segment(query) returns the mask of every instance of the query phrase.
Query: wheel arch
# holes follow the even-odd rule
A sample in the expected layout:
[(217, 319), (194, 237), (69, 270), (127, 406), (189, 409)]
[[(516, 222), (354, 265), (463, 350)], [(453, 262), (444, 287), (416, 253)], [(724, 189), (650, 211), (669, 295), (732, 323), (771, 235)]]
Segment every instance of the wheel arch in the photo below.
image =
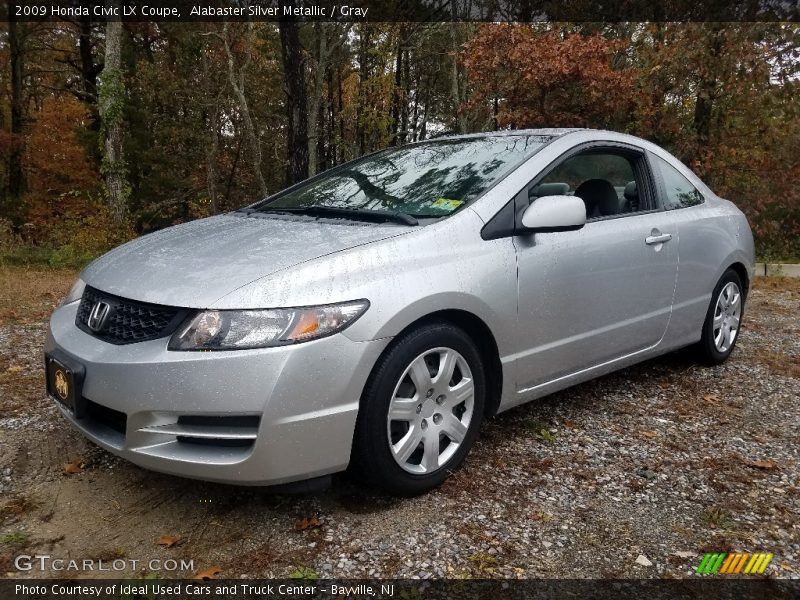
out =
[(739, 277), (745, 289), (743, 290), (745, 299), (747, 298), (750, 288), (751, 283), (749, 279), (748, 271), (745, 265), (741, 262), (735, 262), (730, 264), (727, 269), (731, 269), (735, 271)]
[[(484, 408), (484, 416), (492, 416), (497, 413), (501, 400), (503, 381), (503, 371), (498, 347), (494, 334), (485, 321), (475, 314), (466, 309), (440, 309), (419, 317), (405, 326), (395, 337), (400, 339), (405, 333), (431, 323), (440, 322), (446, 322), (458, 327), (466, 332), (476, 345), (484, 363), (487, 388), (487, 395)], [(391, 343), (382, 353), (381, 358), (393, 347)]]

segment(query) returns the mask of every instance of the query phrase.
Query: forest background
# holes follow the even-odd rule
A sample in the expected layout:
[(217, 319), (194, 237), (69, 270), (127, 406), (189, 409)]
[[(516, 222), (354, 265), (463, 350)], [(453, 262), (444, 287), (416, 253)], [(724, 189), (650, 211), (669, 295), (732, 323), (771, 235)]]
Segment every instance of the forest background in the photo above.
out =
[(759, 259), (774, 261), (800, 260), (800, 99), (800, 26), (795, 23), (346, 23), (326, 22), (148, 23), (96, 22), (87, 17), (70, 21), (2, 24), (0, 43), (0, 263), (77, 267), (122, 241), (170, 225), (238, 208), (330, 167), (384, 147), (455, 133), (530, 127), (593, 127), (633, 133), (665, 147), (686, 163), (719, 194), (734, 201), (748, 216), (755, 234)]

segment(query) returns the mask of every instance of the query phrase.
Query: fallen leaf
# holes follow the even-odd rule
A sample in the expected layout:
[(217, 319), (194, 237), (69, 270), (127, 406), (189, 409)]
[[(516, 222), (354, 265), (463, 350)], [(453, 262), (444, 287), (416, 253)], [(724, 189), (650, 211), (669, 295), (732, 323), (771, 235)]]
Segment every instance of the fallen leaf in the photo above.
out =
[(7, 372), (13, 374), (23, 371), (23, 367), (19, 366), (11, 366), (7, 368)]
[(199, 580), (209, 580), (216, 579), (218, 575), (222, 572), (221, 568), (217, 566), (213, 566), (197, 573), (195, 575), (192, 579)]
[(86, 464), (81, 460), (79, 459), (74, 461), (64, 464), (63, 469), (65, 474), (69, 475), (78, 474), (82, 473)]
[(778, 468), (778, 464), (773, 460), (749, 460), (744, 463), (750, 467), (754, 467), (757, 469), (765, 469), (768, 471), (773, 471)]
[(646, 567), (652, 566), (653, 563), (645, 556), (645, 555), (641, 554), (636, 558), (635, 563)]
[(655, 431), (642, 431), (641, 434), (643, 436), (651, 439), (657, 437), (658, 433)]
[(681, 558), (688, 558), (697, 556), (699, 555), (695, 552), (691, 551), (677, 551), (672, 553), (674, 555)]
[(183, 539), (181, 535), (177, 534), (178, 535), (162, 535), (157, 542), (158, 545), (162, 545), (168, 548), (173, 548), (171, 547), (177, 546), (183, 543)]
[(746, 465), (755, 468), (767, 470), (774, 470), (778, 468), (778, 466), (776, 462), (770, 459), (764, 460), (757, 460), (753, 461), (748, 459), (742, 458), (742, 462)]
[(578, 426), (577, 422), (574, 421), (567, 418), (564, 422), (564, 426), (570, 429), (576, 429)]
[(703, 396), (703, 400), (707, 401), (708, 402), (719, 402), (721, 399), (715, 394), (709, 394)]
[(321, 523), (316, 516), (311, 517), (303, 518), (297, 520), (295, 523), (295, 529), (299, 531), (320, 527)]

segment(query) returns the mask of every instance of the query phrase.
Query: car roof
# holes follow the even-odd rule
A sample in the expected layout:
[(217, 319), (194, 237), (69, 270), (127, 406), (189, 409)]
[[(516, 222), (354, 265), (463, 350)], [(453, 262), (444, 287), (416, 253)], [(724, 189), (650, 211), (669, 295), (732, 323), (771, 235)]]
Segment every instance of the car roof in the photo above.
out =
[(489, 137), (530, 136), (535, 136), (560, 137), (569, 133), (581, 131), (594, 131), (586, 128), (532, 128), (530, 129), (508, 129), (484, 132), (478, 132), (462, 134), (455, 134), (445, 133), (429, 138), (423, 141), (433, 141), (476, 138)]

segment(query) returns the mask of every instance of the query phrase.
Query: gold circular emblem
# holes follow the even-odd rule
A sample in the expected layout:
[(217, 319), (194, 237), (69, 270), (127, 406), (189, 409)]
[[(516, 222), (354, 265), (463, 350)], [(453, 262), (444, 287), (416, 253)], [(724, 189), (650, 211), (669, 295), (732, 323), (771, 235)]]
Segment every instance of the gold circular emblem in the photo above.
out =
[(57, 370), (55, 373), (55, 388), (58, 395), (62, 400), (66, 400), (69, 394), (69, 387), (67, 378), (65, 374), (62, 370)]

